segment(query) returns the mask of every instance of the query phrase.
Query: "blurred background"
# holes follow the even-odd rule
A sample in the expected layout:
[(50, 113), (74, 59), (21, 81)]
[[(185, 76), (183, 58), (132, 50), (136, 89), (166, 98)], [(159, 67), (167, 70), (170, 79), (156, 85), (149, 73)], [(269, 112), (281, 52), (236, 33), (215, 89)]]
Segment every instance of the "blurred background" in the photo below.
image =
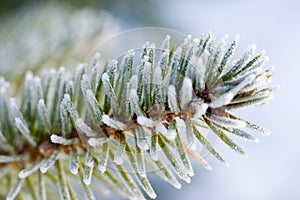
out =
[[(230, 164), (230, 167), (225, 167), (210, 156), (207, 159), (214, 168), (211, 172), (194, 163), (194, 167), (196, 174), (190, 185), (183, 184), (183, 188), (179, 191), (153, 177), (152, 182), (159, 199), (187, 200), (192, 199), (215, 200), (279, 200), (284, 199), (295, 200), (300, 199), (299, 181), (300, 177), (300, 135), (298, 125), (300, 109), (299, 98), (299, 81), (300, 67), (297, 58), (300, 54), (300, 25), (300, 1), (287, 0), (283, 1), (269, 0), (260, 1), (216, 0), (207, 1), (203, 0), (167, 0), (163, 1), (155, 0), (138, 1), (134, 0), (68, 1), (54, 1), (50, 4), (43, 1), (31, 0), (1, 0), (0, 11), (0, 75), (4, 76), (9, 80), (13, 78), (21, 80), (25, 70), (29, 69), (38, 71), (40, 67), (72, 66), (83, 60), (87, 53), (97, 44), (113, 34), (136, 27), (155, 26), (174, 29), (197, 37), (204, 33), (212, 32), (219, 39), (227, 33), (232, 39), (238, 33), (241, 37), (237, 55), (250, 44), (256, 43), (259, 51), (265, 48), (270, 59), (267, 65), (275, 65), (273, 84), (281, 86), (280, 90), (276, 92), (275, 97), (268, 106), (252, 108), (239, 112), (239, 115), (270, 129), (272, 133), (269, 137), (258, 136), (261, 143), (256, 144), (238, 141), (250, 155), (247, 159), (239, 156), (220, 142), (217, 147)], [(120, 199), (113, 195), (110, 199)]]

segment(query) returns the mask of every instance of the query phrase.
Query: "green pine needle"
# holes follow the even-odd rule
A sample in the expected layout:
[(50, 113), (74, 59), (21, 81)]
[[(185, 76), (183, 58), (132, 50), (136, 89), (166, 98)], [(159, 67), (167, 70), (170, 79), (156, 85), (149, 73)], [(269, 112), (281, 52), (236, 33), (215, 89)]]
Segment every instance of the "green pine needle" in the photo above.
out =
[[(61, 68), (57, 70), (44, 70), (43, 73), (34, 75), (28, 72), (22, 85), (23, 89), (14, 96), (10, 95), (11, 88), (4, 78), (0, 77), (0, 186), (12, 182), (12, 187), (4, 188), (0, 191), (0, 195), (4, 195), (9, 199), (25, 194), (35, 199), (44, 199), (50, 195), (52, 199), (80, 199), (82, 194), (88, 199), (94, 199), (95, 186), (105, 194), (109, 192), (93, 183), (98, 181), (127, 199), (143, 199), (143, 191), (151, 198), (156, 198), (156, 193), (147, 177), (148, 171), (153, 171), (163, 180), (179, 189), (181, 186), (173, 172), (181, 179), (189, 183), (194, 174), (190, 159), (194, 159), (204, 167), (210, 169), (208, 164), (193, 147), (200, 144), (210, 152), (217, 159), (226, 164), (228, 163), (201, 132), (206, 129), (213, 131), (226, 145), (241, 154), (246, 155), (245, 151), (230, 138), (232, 134), (250, 141), (258, 141), (258, 139), (242, 129), (246, 127), (259, 131), (266, 135), (270, 133), (263, 128), (235, 116), (230, 112), (234, 109), (264, 104), (272, 97), (274, 88), (262, 88), (270, 80), (272, 73), (271, 69), (264, 70), (262, 66), (266, 58), (261, 54), (254, 56), (254, 47), (250, 46), (237, 61), (231, 61), (237, 44), (236, 39), (226, 48), (225, 38), (216, 46), (213, 35), (192, 40), (189, 36), (176, 48), (170, 46), (169, 35), (163, 42), (164, 49), (155, 49), (153, 45), (146, 45), (139, 56), (139, 51), (130, 51), (116, 61), (102, 65), (98, 53), (91, 62), (81, 64), (74, 72)], [(77, 192), (73, 185), (76, 179), (83, 185), (83, 191)]]

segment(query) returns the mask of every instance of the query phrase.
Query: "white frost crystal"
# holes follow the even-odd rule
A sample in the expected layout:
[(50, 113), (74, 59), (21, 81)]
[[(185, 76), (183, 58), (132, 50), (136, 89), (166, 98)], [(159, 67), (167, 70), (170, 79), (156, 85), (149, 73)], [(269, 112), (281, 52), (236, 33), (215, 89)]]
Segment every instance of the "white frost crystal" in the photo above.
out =
[(107, 115), (103, 115), (102, 120), (103, 122), (109, 126), (110, 126), (118, 130), (124, 130), (126, 127), (127, 126), (123, 123), (115, 120), (111, 118)]
[(181, 91), (180, 97), (181, 103), (182, 108), (184, 109), (188, 107), (188, 105), (192, 99), (193, 94), (193, 90), (192, 83), (191, 79), (187, 78), (184, 78), (183, 85)]

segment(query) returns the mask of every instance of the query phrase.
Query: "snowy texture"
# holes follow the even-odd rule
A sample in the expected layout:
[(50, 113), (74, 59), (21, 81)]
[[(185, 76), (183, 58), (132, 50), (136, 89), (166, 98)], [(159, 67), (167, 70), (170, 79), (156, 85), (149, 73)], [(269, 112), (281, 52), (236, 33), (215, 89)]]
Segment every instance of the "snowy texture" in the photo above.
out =
[[(19, 178), (31, 178), (31, 175), (38, 174), (40, 179), (52, 183), (57, 182), (59, 194), (67, 199), (77, 195), (69, 181), (70, 172), (80, 178), (85, 196), (91, 199), (95, 198), (91, 186), (96, 179), (117, 192), (125, 198), (144, 199), (142, 190), (151, 198), (155, 198), (156, 194), (147, 177), (147, 171), (156, 171), (158, 176), (176, 188), (181, 187), (173, 173), (189, 184), (194, 173), (190, 158), (195, 160), (207, 169), (211, 168), (197, 148), (199, 143), (218, 160), (226, 165), (229, 165), (216, 148), (214, 143), (202, 129), (210, 130), (214, 136), (239, 154), (246, 156), (246, 152), (231, 138), (232, 134), (248, 141), (258, 141), (255, 137), (245, 131), (244, 128), (256, 130), (266, 135), (268, 131), (252, 123), (234, 116), (231, 111), (235, 109), (264, 103), (272, 97), (274, 88), (263, 88), (271, 79), (272, 69), (262, 69), (264, 57), (261, 53), (255, 57), (254, 47), (250, 46), (240, 58), (232, 60), (237, 44), (237, 39), (228, 44), (226, 38), (217, 43), (213, 34), (194, 39), (190, 35), (175, 47), (171, 47), (171, 38), (167, 36), (162, 45), (169, 49), (155, 49), (158, 44), (146, 43), (142, 49), (131, 50), (105, 65), (98, 53), (89, 62), (79, 64), (72, 74), (65, 68), (45, 70), (39, 75), (35, 76), (32, 72), (27, 72), (20, 95), (11, 99), (9, 95), (10, 87), (4, 79), (0, 79), (0, 104), (2, 109), (0, 115), (0, 150), (6, 153), (0, 157), (0, 163), (19, 163), (25, 158), (27, 168), (18, 170)], [(28, 154), (18, 155), (15, 148)], [(50, 178), (58, 171), (57, 181)], [(28, 191), (27, 181), (23, 190)], [(39, 191), (45, 195), (45, 188)], [(66, 168), (65, 159), (70, 163)], [(42, 181), (37, 186), (43, 188)], [(174, 169), (169, 171), (168, 164)], [(132, 178), (132, 173), (136, 175), (136, 179)], [(38, 149), (35, 154), (31, 149)]]

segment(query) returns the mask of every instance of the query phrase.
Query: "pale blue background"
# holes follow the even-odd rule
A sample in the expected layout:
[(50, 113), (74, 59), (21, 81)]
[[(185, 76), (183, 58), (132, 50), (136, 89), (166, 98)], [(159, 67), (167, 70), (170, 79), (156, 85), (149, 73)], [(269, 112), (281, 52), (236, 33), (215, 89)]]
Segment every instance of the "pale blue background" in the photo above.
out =
[(221, 143), (217, 146), (230, 163), (230, 167), (225, 167), (210, 157), (209, 160), (213, 166), (213, 171), (207, 171), (195, 165), (196, 173), (191, 185), (184, 184), (182, 191), (177, 191), (169, 187), (159, 191), (159, 199), (173, 199), (177, 200), (190, 199), (217, 200), (280, 200), (284, 199), (295, 200), (300, 199), (300, 160), (300, 145), (299, 116), (300, 110), (299, 91), (299, 79), (300, 67), (299, 63), (300, 53), (300, 1), (287, 0), (283, 1), (261, 1), (257, 0), (247, 1), (230, 0), (226, 1), (218, 0), (206, 1), (202, 0), (186, 1), (176, 1), (169, 0), (160, 2), (161, 5), (157, 12), (161, 13), (169, 27), (186, 33), (190, 33), (194, 36), (211, 31), (219, 38), (225, 34), (232, 36), (240, 34), (241, 38), (239, 52), (249, 44), (256, 43), (259, 50), (265, 49), (270, 59), (267, 65), (276, 65), (273, 78), (273, 84), (278, 84), (282, 87), (277, 91), (273, 100), (266, 106), (248, 109), (240, 113), (243, 117), (264, 125), (272, 131), (272, 135), (267, 137), (259, 136), (261, 142), (259, 144), (247, 143), (243, 141), (239, 142), (247, 151), (249, 155), (248, 159), (243, 158), (230, 150)]

